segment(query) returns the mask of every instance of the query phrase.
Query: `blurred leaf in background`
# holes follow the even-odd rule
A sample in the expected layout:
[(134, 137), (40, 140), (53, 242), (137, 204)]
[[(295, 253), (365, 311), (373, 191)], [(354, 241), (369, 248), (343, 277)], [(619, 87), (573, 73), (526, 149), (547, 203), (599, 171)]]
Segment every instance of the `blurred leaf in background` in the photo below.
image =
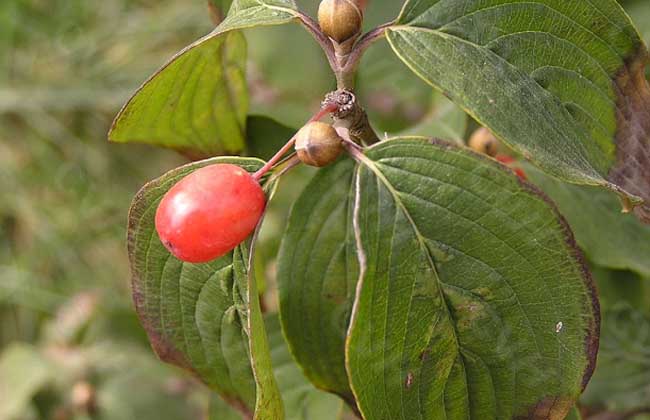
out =
[(52, 376), (53, 371), (47, 362), (32, 345), (15, 343), (5, 349), (0, 355), (0, 419), (8, 419), (16, 417), (30, 406), (32, 398), (37, 392)]
[(596, 370), (580, 401), (587, 413), (594, 416), (599, 415), (603, 418), (622, 419), (626, 418), (641, 419), (641, 414), (650, 412), (650, 335), (650, 282), (648, 278), (642, 278), (630, 271), (614, 271), (594, 266), (593, 275), (597, 282), (600, 294), (602, 314), (600, 347)]
[(190, 7), (182, 1), (119, 0), (108, 2), (91, 2), (79, 0), (11, 0), (0, 2), (0, 219), (0, 408), (0, 419), (53, 418), (56, 414), (69, 413), (68, 418), (85, 415), (86, 408), (74, 406), (74, 396), (95, 395), (97, 412), (102, 419), (145, 419), (162, 407), (167, 418), (199, 418), (207, 397), (204, 388), (156, 361), (132, 309), (125, 245), (126, 210), (133, 196), (144, 182), (185, 161), (174, 153), (141, 146), (116, 146), (107, 143), (105, 134), (117, 110), (139, 84), (167, 58), (212, 27), (205, 4)]

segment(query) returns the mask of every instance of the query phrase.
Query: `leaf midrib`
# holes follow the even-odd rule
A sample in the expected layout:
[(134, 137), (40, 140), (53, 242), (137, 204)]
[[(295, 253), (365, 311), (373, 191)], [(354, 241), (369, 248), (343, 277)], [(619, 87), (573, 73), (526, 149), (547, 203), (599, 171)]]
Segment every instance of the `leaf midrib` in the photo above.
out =
[[(454, 250), (484, 266), (499, 276), (512, 292), (517, 304), (517, 305), (530, 327), (531, 333), (535, 340), (536, 347), (541, 357), (541, 353), (537, 339), (537, 335), (529, 318), (514, 288), (507, 279), (505, 275), (479, 258), (467, 253), (448, 244), (444, 244), (449, 248)], [(511, 251), (519, 256), (530, 265), (530, 269), (537, 270), (521, 252), (509, 244), (493, 232), (480, 227), (496, 239), (504, 243)], [(491, 204), (481, 197), (469, 191), (464, 189), (459, 185), (452, 183), (446, 183), (472, 195), (478, 199), (493, 207)], [(395, 166), (383, 164), (394, 170), (407, 172), (406, 170)], [(393, 188), (396, 194), (403, 194), (412, 196), (419, 201), (423, 198), (407, 193), (400, 193)], [(476, 224), (475, 222), (464, 216), (453, 213), (471, 223)], [(491, 178), (481, 176), (481, 178), (486, 180), (491, 183), (495, 183)], [(444, 209), (444, 207), (438, 204), (432, 202), (431, 204), (439, 208)], [(438, 165), (451, 166), (441, 161), (437, 161)], [(509, 218), (509, 215), (499, 209), (500, 213)], [(448, 284), (439, 279), (438, 277), (439, 284)], [(409, 159), (421, 159), (418, 157), (410, 156)], [(526, 228), (526, 231), (533, 235), (535, 234)], [(412, 172), (408, 173), (424, 176), (424, 175)], [(421, 236), (426, 240), (428, 238)], [(391, 160), (389, 158), (384, 160)]]
[[(573, 157), (574, 164), (581, 163), (575, 166), (565, 163), (561, 164), (568, 170), (574, 171), (575, 167), (579, 168), (580, 173), (585, 185), (606, 186), (616, 191), (617, 187), (606, 180), (603, 174), (601, 174), (587, 158), (586, 145), (581, 142), (577, 142), (576, 146), (582, 153)], [(459, 37), (432, 29), (402, 25), (394, 25), (387, 29), (399, 34), (401, 32), (409, 32), (414, 33), (421, 32), (425, 32), (433, 34), (442, 38), (453, 39), (466, 44), (485, 50), (513, 68), (513, 71), (519, 72), (528, 77), (528, 75), (499, 56), (476, 44)], [(401, 54), (390, 36), (386, 36), (387, 40), (395, 53), (410, 70), (429, 85), (438, 90), (440, 90), (433, 82), (413, 65), (408, 58)], [(471, 109), (459, 104), (460, 107), (469, 115), (479, 122), (484, 120), (478, 117), (476, 113)], [(558, 133), (561, 138), (570, 139), (567, 135), (554, 127), (554, 130)], [(515, 143), (514, 147), (520, 147), (521, 143)], [(501, 139), (505, 142), (512, 145), (514, 143)]]
[[(442, 290), (440, 278), (434, 262), (424, 240), (425, 238), (420, 232), (410, 214), (399, 197), (399, 193), (379, 169), (373, 161), (363, 154), (361, 152), (358, 156), (358, 162), (364, 165), (382, 182), (393, 198), (396, 204), (408, 221), (418, 241), (420, 247), (425, 256), (437, 283), (438, 294), (445, 309), (447, 318), (454, 331), (454, 340), (456, 347), (456, 356), (461, 361), (463, 369), (466, 388), (469, 390), (469, 385), (467, 377), (467, 371), (464, 358), (461, 352), (461, 346), (458, 337), (458, 333), (449, 308)], [(445, 381), (446, 385), (453, 369), (453, 363), (451, 368), (447, 374)], [(363, 244), (359, 240), (359, 248)], [(359, 290), (356, 295), (357, 300), (359, 296)], [(444, 394), (447, 385), (441, 394)], [(357, 189), (361, 186), (357, 184)], [(357, 195), (357, 200), (361, 198)]]

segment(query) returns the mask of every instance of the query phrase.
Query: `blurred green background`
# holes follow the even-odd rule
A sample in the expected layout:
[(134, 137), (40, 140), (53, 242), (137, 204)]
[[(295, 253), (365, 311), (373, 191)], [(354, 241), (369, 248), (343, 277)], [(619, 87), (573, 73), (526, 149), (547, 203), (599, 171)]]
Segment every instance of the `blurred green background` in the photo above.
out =
[[(157, 361), (135, 316), (130, 297), (128, 264), (125, 248), (126, 215), (132, 197), (145, 182), (186, 161), (173, 152), (145, 146), (108, 144), (105, 137), (113, 117), (136, 87), (175, 52), (213, 28), (205, 1), (159, 0), (1, 0), (0, 5), (0, 420), (27, 419), (209, 419), (209, 394), (196, 380)], [(333, 88), (334, 81), (322, 55), (308, 34), (297, 25), (246, 31), (250, 54), (248, 68), (252, 113), (269, 115), (290, 126), (297, 127), (316, 109), (324, 93)], [(467, 122), (456, 114), (449, 117), (449, 105), (432, 98), (432, 91), (389, 54), (386, 45), (371, 48), (360, 70), (359, 91), (375, 126), (382, 132), (398, 132), (436, 116), (437, 128), (456, 141), (467, 137)], [(311, 173), (301, 169), (287, 179), (262, 233), (261, 262), (268, 284), (267, 308), (273, 310), (273, 260), (290, 202)], [(369, 7), (366, 26), (382, 23), (397, 15), (401, 3), (395, 0), (372, 0)], [(650, 37), (650, 5), (647, 0), (626, 2), (647, 41)], [(304, 0), (298, 2), (313, 15), (318, 1)]]

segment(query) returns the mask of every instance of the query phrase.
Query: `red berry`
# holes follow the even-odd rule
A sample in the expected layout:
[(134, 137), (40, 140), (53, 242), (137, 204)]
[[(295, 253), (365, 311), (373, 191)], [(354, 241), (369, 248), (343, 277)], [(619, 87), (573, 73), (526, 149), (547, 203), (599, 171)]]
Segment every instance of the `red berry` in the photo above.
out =
[(518, 177), (523, 180), (527, 180), (527, 176), (524, 170), (518, 167), (514, 167), (513, 164), (516, 164), (516, 159), (510, 156), (506, 155), (495, 155), (495, 159), (507, 166), (512, 170), (513, 170)]
[(520, 168), (513, 168), (514, 171), (519, 178), (523, 180), (527, 180), (527, 176), (524, 170)]
[(167, 192), (160, 203), (155, 216), (155, 226), (161, 241), (170, 252), (182, 261), (197, 263), (210, 261), (226, 254), (247, 238), (253, 232), (261, 217), (266, 204), (266, 197), (259, 183), (246, 171), (238, 166), (230, 164), (213, 164), (199, 169), (182, 179)]
[(500, 154), (495, 156), (495, 159), (504, 164), (507, 165), (511, 164), (515, 162), (515, 160), (512, 156)]

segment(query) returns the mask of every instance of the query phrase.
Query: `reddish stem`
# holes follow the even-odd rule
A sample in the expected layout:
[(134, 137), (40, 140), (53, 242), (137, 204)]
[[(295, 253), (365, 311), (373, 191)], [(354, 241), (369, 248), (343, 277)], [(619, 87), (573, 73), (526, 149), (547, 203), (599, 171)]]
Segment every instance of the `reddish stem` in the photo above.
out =
[[(294, 145), (296, 136), (294, 135), (264, 166), (252, 175), (255, 180), (259, 182), (260, 179), (280, 161), (285, 154), (291, 150)], [(311, 122), (318, 121), (326, 115), (338, 109), (336, 104), (331, 103), (324, 106), (308, 120), (307, 124)]]
[(282, 157), (285, 154), (292, 148), (295, 142), (295, 135), (265, 164), (261, 169), (260, 169), (253, 174), (252, 177), (259, 182), (259, 181)]

